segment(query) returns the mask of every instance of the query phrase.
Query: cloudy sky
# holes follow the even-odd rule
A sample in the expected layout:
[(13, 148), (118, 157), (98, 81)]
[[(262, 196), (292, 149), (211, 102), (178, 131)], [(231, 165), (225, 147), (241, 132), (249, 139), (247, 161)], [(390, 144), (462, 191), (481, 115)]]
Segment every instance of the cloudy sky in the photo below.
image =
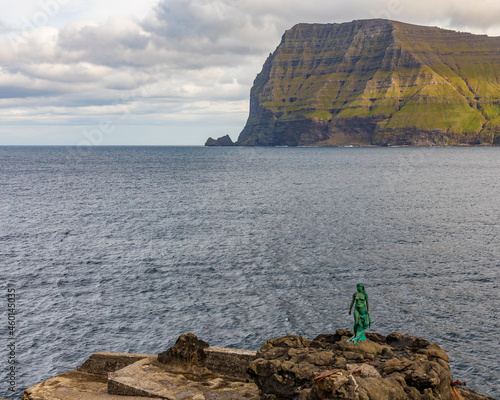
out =
[(406, 22), (500, 36), (500, 1), (493, 0), (308, 0), (0, 0), (1, 7), (0, 24), (0, 145), (25, 144), (75, 145), (89, 143), (96, 145), (202, 145), (208, 136), (216, 137), (228, 134), (235, 140), (244, 125), (248, 114), (250, 87), (268, 54), (276, 48), (284, 31), (299, 22), (347, 22), (354, 19), (387, 18)]

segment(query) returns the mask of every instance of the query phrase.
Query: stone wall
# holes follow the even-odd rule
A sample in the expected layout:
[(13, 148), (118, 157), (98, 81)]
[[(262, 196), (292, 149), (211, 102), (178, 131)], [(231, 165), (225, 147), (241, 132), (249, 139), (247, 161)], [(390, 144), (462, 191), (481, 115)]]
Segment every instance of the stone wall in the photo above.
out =
[(77, 370), (93, 374), (106, 375), (110, 372), (114, 372), (138, 361), (145, 358), (152, 357), (154, 355), (144, 354), (135, 354), (103, 352), (99, 352), (91, 355)]
[(206, 363), (206, 367), (214, 373), (239, 379), (247, 380), (251, 380), (251, 379), (247, 371), (251, 363), (256, 357), (256, 351), (242, 350), (210, 347), (204, 350), (207, 356)]

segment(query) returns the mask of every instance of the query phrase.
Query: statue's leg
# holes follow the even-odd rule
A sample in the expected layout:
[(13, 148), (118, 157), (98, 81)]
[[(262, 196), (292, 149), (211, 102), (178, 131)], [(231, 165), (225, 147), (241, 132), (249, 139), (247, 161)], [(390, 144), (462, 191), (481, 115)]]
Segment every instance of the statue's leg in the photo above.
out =
[(360, 341), (367, 340), (365, 335), (365, 331), (366, 330), (362, 329), (359, 332), (358, 336), (357, 334), (357, 341)]
[(370, 323), (369, 318), (369, 314), (365, 311), (364, 313), (360, 314), (360, 333), (358, 341), (359, 340), (366, 340), (365, 334), (365, 330), (368, 328)]
[(351, 341), (356, 344), (358, 339), (357, 338), (358, 332), (360, 328), (360, 315), (358, 310), (356, 308), (354, 311), (354, 320), (353, 335), (349, 340), (348, 338), (347, 342), (351, 342)]

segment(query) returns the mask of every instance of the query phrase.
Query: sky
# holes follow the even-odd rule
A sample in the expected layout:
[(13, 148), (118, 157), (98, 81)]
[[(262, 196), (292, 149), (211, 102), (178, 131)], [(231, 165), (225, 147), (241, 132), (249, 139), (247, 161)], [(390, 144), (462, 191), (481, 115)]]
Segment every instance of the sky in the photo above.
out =
[(202, 145), (209, 136), (216, 138), (228, 134), (236, 140), (248, 117), (250, 88), (268, 55), (275, 50), (285, 30), (299, 23), (338, 23), (370, 18), (382, 18), (500, 37), (500, 1), (494, 0), (308, 0), (0, 0), (2, 11), (0, 15), (0, 145)]

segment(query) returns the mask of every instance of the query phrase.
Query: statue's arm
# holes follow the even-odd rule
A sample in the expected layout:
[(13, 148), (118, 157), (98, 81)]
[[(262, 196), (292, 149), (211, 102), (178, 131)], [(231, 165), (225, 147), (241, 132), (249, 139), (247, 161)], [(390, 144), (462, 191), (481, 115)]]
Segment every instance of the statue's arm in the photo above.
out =
[(369, 314), (369, 304), (368, 295), (365, 295), (366, 301), (367, 314), (368, 312)]
[(354, 304), (355, 300), (355, 295), (354, 293), (352, 299), (349, 310), (349, 315), (351, 314), (352, 308)]

